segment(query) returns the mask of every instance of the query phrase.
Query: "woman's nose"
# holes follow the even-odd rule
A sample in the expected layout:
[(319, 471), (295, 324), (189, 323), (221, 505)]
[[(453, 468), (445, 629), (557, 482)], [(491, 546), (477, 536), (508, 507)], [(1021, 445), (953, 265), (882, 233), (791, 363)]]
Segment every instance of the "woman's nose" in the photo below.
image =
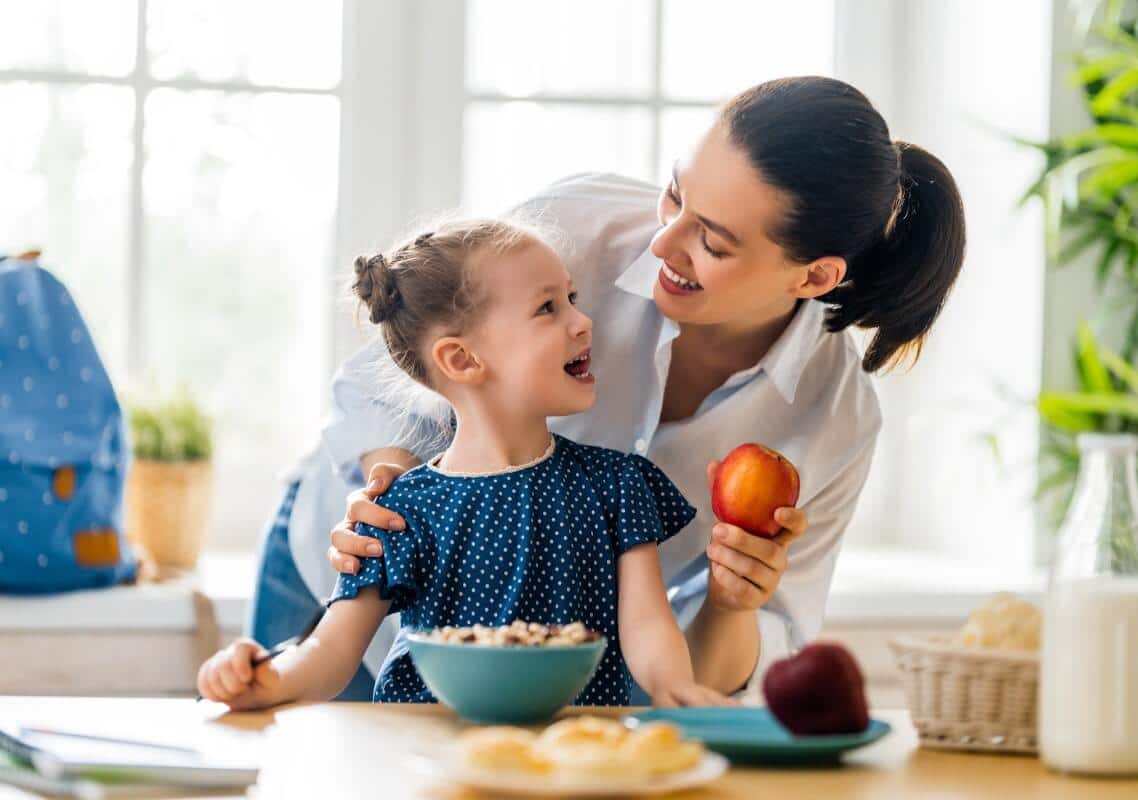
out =
[(673, 218), (656, 232), (650, 244), (650, 250), (654, 256), (664, 261), (669, 261), (673, 263), (686, 263), (687, 259), (682, 250), (681, 243), (681, 221), (677, 218)]

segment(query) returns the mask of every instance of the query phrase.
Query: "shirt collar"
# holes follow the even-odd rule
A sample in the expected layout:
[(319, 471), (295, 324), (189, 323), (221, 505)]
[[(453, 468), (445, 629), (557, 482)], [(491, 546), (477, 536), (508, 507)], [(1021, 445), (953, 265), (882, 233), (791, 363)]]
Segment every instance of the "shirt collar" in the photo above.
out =
[(660, 267), (660, 260), (651, 253), (650, 249), (646, 249), (615, 281), (615, 285), (623, 290), (646, 299), (652, 300), (654, 287)]
[[(749, 380), (761, 369), (769, 376), (776, 389), (787, 403), (793, 403), (803, 370), (812, 353), (822, 326), (825, 305), (813, 299), (801, 302), (788, 326), (760, 361), (754, 366), (736, 373), (724, 385), (733, 386)], [(632, 294), (651, 300), (661, 261), (646, 249), (614, 282), (617, 287)]]

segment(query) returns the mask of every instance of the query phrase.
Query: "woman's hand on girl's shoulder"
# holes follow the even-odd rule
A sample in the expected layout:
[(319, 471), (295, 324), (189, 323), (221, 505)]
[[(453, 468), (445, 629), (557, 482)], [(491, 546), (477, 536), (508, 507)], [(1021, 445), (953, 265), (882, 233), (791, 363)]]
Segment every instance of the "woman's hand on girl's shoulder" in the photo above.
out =
[(334, 527), (330, 536), (331, 544), (327, 551), (327, 557), (333, 568), (342, 573), (356, 574), (360, 567), (360, 558), (382, 555), (382, 544), (375, 538), (355, 533), (355, 525), (360, 522), (386, 530), (400, 531), (406, 528), (405, 520), (398, 514), (373, 502), (375, 498), (385, 493), (395, 479), (406, 471), (405, 467), (389, 463), (381, 463), (371, 466), (367, 484), (364, 488), (351, 493), (347, 498), (345, 518)]

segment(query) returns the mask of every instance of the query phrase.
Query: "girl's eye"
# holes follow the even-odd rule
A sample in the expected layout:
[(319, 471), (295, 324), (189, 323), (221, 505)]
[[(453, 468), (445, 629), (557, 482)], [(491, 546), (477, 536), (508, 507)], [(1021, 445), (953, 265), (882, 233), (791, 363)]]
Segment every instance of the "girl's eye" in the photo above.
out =
[(577, 305), (578, 293), (575, 291), (569, 293), (568, 298), (569, 303), (573, 305)]
[(668, 200), (675, 205), (680, 205), (680, 200), (673, 184), (669, 183), (665, 193)]
[(542, 304), (539, 308), (536, 315), (540, 315), (548, 313), (553, 313), (554, 309), (554, 305), (552, 299)]

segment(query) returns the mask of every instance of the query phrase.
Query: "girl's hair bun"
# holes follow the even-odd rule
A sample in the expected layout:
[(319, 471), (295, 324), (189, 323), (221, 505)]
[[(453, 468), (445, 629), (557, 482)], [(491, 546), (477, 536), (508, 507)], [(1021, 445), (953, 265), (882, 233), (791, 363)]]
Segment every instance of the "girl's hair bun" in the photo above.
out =
[(372, 256), (360, 256), (354, 261), (355, 280), (352, 286), (353, 291), (369, 310), (369, 318), (372, 323), (379, 324), (391, 318), (398, 310), (401, 300), (394, 270), (390, 268), (383, 254), (379, 253)]

